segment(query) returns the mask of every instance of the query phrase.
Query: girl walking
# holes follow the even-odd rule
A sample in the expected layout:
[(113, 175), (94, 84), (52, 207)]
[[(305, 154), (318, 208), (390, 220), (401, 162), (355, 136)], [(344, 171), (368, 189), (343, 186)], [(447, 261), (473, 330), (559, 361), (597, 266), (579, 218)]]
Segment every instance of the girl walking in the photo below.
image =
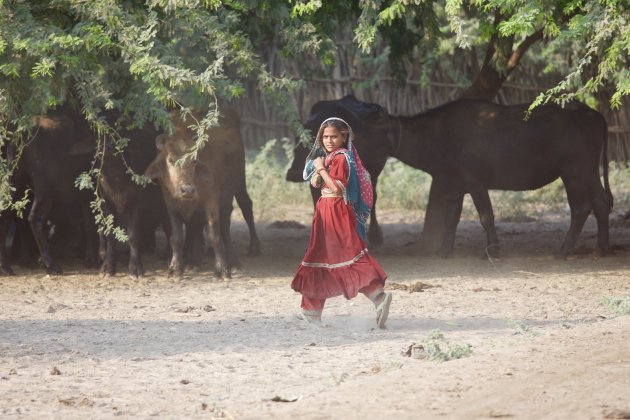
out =
[(353, 136), (351, 127), (341, 118), (329, 118), (322, 123), (316, 137), (314, 145), (307, 159), (303, 175), (315, 188), (321, 188), (321, 198), (317, 201), (312, 226), (309, 246), (290, 287), (302, 294), (302, 311), (300, 318), (310, 323), (321, 323), (321, 315), (327, 298), (342, 295), (347, 299), (354, 298), (359, 292), (368, 297), (376, 306), (376, 325), (382, 329), (387, 321), (392, 295), (383, 291), (387, 275), (373, 257), (369, 254), (365, 242), (365, 227), (373, 201), (373, 193), (369, 177), (352, 142)]

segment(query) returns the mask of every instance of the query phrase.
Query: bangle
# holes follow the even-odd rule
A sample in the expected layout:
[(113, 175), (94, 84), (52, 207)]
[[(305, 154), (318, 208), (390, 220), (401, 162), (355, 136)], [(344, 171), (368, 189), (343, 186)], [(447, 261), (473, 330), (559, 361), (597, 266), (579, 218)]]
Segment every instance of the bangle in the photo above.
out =
[(323, 167), (318, 169), (317, 168), (316, 173), (319, 175), (321, 171), (325, 170), (325, 167)]

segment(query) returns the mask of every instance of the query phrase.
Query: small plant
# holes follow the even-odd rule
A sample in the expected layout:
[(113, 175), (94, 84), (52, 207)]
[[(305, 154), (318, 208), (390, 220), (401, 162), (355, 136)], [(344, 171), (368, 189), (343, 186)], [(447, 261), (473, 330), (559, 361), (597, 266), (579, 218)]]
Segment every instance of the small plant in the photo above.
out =
[(630, 315), (630, 295), (622, 298), (614, 297), (608, 297), (604, 298), (603, 303), (610, 308), (619, 315)]
[(469, 344), (461, 345), (453, 345), (447, 341), (439, 330), (434, 330), (427, 335), (419, 344), (413, 343), (403, 352), (403, 355), (420, 359), (443, 362), (470, 356), (472, 353), (472, 348)]
[(516, 335), (522, 335), (530, 337), (534, 337), (538, 335), (538, 333), (534, 332), (529, 325), (528, 326), (525, 322), (518, 320), (510, 320), (509, 323), (514, 327), (516, 331), (513, 333)]

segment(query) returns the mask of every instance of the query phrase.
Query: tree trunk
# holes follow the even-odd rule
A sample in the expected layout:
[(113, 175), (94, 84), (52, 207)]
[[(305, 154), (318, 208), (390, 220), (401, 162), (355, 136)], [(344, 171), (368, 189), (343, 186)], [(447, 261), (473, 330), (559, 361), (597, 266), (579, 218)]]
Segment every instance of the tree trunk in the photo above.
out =
[(507, 74), (503, 76), (489, 64), (484, 64), (482, 68), (469, 88), (464, 91), (460, 97), (460, 99), (482, 99), (490, 101), (493, 100), (501, 88), (507, 77)]

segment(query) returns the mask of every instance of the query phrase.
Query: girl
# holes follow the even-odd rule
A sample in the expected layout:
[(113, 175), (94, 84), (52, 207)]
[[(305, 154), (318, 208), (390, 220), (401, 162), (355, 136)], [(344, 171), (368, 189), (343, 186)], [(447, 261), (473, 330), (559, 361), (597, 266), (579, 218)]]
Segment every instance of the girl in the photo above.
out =
[(307, 158), (303, 175), (316, 188), (322, 188), (321, 197), (316, 203), (309, 246), (290, 287), (302, 294), (302, 311), (300, 318), (310, 323), (321, 323), (321, 316), (326, 298), (341, 295), (350, 300), (361, 292), (373, 302), (376, 308), (376, 325), (382, 329), (387, 321), (392, 295), (383, 291), (386, 274), (368, 252), (365, 243), (365, 225), (369, 216), (373, 199), (373, 193), (369, 177), (352, 142), (353, 138), (351, 127), (343, 120), (338, 118), (329, 118), (323, 122), (319, 130), (312, 150)]

